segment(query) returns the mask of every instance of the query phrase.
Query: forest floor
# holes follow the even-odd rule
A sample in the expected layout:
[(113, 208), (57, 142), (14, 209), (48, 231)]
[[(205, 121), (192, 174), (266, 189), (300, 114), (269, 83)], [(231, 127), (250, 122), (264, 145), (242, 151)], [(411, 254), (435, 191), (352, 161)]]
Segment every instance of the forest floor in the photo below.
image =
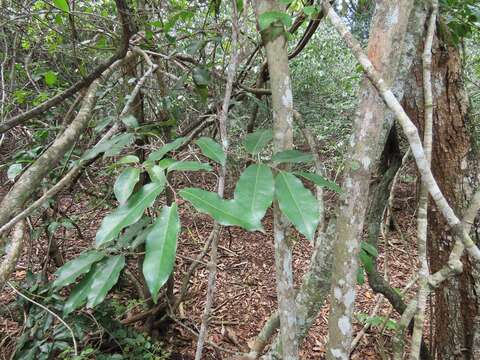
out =
[[(276, 294), (273, 239), (272, 234), (272, 216), (270, 211), (264, 220), (265, 233), (250, 233), (237, 228), (224, 229), (220, 241), (217, 283), (213, 313), (209, 328), (208, 339), (223, 348), (242, 352), (248, 350), (248, 344), (258, 333), (268, 318), (276, 309)], [(411, 166), (399, 179), (395, 192), (394, 213), (399, 228), (388, 233), (388, 248), (385, 252), (385, 241), (381, 240), (379, 262), (379, 269), (384, 269), (384, 264), (388, 263), (388, 275), (394, 287), (401, 289), (409, 282), (417, 267), (415, 252), (415, 235), (412, 231), (415, 227), (415, 191), (414, 170)], [(78, 199), (68, 191), (60, 196), (58, 209), (74, 220), (79, 229), (58, 230), (55, 234), (64, 258), (68, 260), (92, 245), (96, 230), (107, 210), (84, 199)], [(201, 250), (212, 227), (212, 222), (207, 215), (200, 214), (185, 204), (181, 207), (182, 235), (178, 247), (178, 255), (176, 267), (175, 291), (178, 291), (182, 274)], [(178, 313), (178, 320), (191, 329), (198, 330), (205, 301), (208, 273), (204, 262), (192, 277), (189, 295), (182, 304)], [(367, 331), (353, 353), (352, 359), (385, 359), (390, 357), (392, 331), (375, 326)], [(301, 347), (301, 359), (320, 359), (324, 356), (327, 330), (328, 304), (326, 304)], [(174, 358), (193, 359), (196, 343), (195, 334), (176, 323), (172, 323), (163, 341), (171, 351), (182, 356)], [(47, 257), (45, 250), (45, 239), (40, 238), (29, 243), (12, 279), (18, 283), (24, 280), (28, 267), (40, 272)], [(22, 331), (21, 325), (5, 314), (0, 312), (0, 359), (9, 359), (8, 353)], [(302, 237), (296, 235), (298, 240), (294, 249), (294, 278), (297, 286), (301, 283), (302, 275), (306, 272), (312, 251), (312, 245)], [(357, 314), (370, 314), (378, 299), (366, 283), (359, 287), (355, 310)], [(214, 175), (203, 174), (199, 175), (183, 176), (175, 179), (175, 188), (193, 184), (212, 190), (215, 182)], [(103, 180), (94, 178), (94, 172), (90, 172), (89, 177), (84, 177), (79, 181), (83, 189), (103, 199), (107, 194), (99, 187)], [(0, 294), (0, 308), (16, 300), (14, 294), (6, 286)], [(206, 345), (204, 359), (230, 358), (227, 354)], [(376, 315), (398, 319), (385, 299)], [(0, 198), (8, 187), (4, 170), (0, 178)], [(333, 209), (336, 199), (335, 195), (327, 194), (328, 207)], [(114, 296), (126, 302), (131, 296), (121, 292)], [(356, 334), (364, 325), (358, 319), (354, 326)], [(51, 260), (47, 269), (55, 270)], [(179, 205), (183, 205), (182, 200), (177, 198)], [(406, 295), (412, 294), (413, 288)]]

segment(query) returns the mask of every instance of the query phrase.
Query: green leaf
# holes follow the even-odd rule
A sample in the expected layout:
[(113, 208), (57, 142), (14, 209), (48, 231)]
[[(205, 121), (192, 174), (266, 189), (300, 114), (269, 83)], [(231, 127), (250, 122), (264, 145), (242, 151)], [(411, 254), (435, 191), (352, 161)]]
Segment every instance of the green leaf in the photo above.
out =
[(54, 5), (59, 9), (65, 12), (69, 12), (69, 6), (67, 0), (53, 0)]
[(243, 0), (236, 0), (236, 4), (237, 10), (238, 13), (242, 13), (243, 12), (244, 4)]
[(357, 270), (357, 282), (359, 285), (363, 285), (365, 282), (365, 276), (364, 269), (363, 267), (359, 267)]
[(139, 127), (139, 124), (136, 118), (132, 115), (128, 115), (128, 116), (121, 118), (122, 123), (124, 123), (127, 128), (135, 128)]
[(56, 84), (57, 82), (57, 77), (56, 73), (50, 70), (44, 73), (44, 78), (46, 85), (50, 86), (50, 87)]
[(176, 203), (170, 207), (164, 206), (160, 215), (146, 239), (145, 252), (145, 256), (143, 264), (143, 273), (154, 303), (156, 303), (159, 290), (167, 281), (173, 269), (175, 258), (177, 242), (177, 238), (180, 231), (180, 222)]
[(297, 229), (302, 234), (312, 241), (314, 237), (316, 228), (319, 221), (317, 200), (309, 190), (305, 188), (300, 180), (290, 173), (280, 171), (275, 178), (275, 195), (281, 210)]
[(303, 8), (303, 12), (308, 16), (312, 16), (317, 14), (319, 11), (318, 7), (316, 6), (307, 6)]
[(88, 150), (82, 157), (82, 159), (87, 160), (94, 159), (99, 153), (105, 152), (105, 156), (110, 156), (118, 153), (127, 145), (133, 142), (135, 135), (127, 133), (128, 134), (122, 134), (115, 136), (108, 140), (96, 144), (93, 148)]
[(120, 205), (124, 204), (129, 198), (133, 191), (135, 186), (139, 180), (140, 176), (140, 169), (136, 168), (127, 168), (119, 175), (114, 184), (114, 192), (115, 196), (119, 202)]
[(159, 167), (164, 170), (165, 169), (166, 169), (173, 164), (177, 162), (176, 160), (169, 158), (165, 158), (161, 160), (160, 160), (158, 164)]
[(385, 326), (387, 330), (397, 330), (398, 328), (398, 324), (395, 320), (391, 319), (388, 319)]
[(165, 178), (165, 173), (163, 168), (157, 165), (152, 165), (154, 166), (147, 166), (146, 168), (152, 182), (162, 182)]
[(17, 176), (21, 173), (23, 168), (22, 164), (18, 163), (16, 163), (11, 165), (10, 165), (7, 171), (7, 178), (11, 181), (13, 182)]
[(264, 216), (266, 211), (272, 204), (274, 192), (274, 179), (271, 170), (268, 166), (261, 164), (255, 164), (249, 166), (242, 174), (237, 183), (234, 194), (234, 200), (240, 208), (244, 209), (243, 215), (249, 218), (249, 222), (255, 226), (253, 227), (262, 228), (261, 220)]
[(91, 250), (82, 254), (66, 263), (55, 272), (55, 274), (57, 277), (53, 283), (53, 287), (57, 289), (63, 287), (72, 283), (81, 275), (88, 272), (93, 264), (97, 262), (102, 259), (105, 255), (104, 253), (95, 250)]
[(279, 20), (285, 27), (287, 27), (291, 26), (292, 22), (292, 17), (287, 14), (283, 12), (279, 11), (269, 11), (260, 15), (258, 19), (260, 31), (262, 31), (268, 28), (274, 23)]
[(94, 264), (90, 270), (80, 283), (75, 286), (67, 300), (64, 305), (63, 312), (64, 317), (69, 314), (73, 311), (77, 309), (84, 304), (90, 292), (92, 284), (94, 279), (94, 275), (98, 264)]
[(215, 193), (195, 188), (185, 188), (178, 193), (184, 199), (188, 201), (200, 212), (208, 214), (214, 218), (219, 224), (226, 226), (239, 226), (250, 231), (262, 230), (255, 224), (251, 224), (245, 216), (244, 211), (236, 202), (222, 199)]
[(373, 261), (371, 256), (365, 251), (362, 249), (361, 251), (360, 249), (359, 256), (360, 260), (367, 273), (371, 273), (374, 269)]
[(361, 241), (361, 249), (362, 249), (370, 255), (374, 257), (378, 257), (378, 251), (376, 248), (376, 247), (369, 243), (364, 241)]
[(205, 163), (202, 163), (194, 161), (179, 161), (170, 165), (167, 170), (168, 172), (175, 171), (201, 171), (199, 170), (206, 171), (212, 171), (212, 169), (210, 165)]
[(146, 239), (148, 235), (152, 229), (153, 225), (151, 224), (150, 223), (147, 227), (138, 233), (137, 232), (136, 236), (130, 245), (129, 248), (133, 250), (144, 243), (145, 243)]
[(260, 153), (263, 149), (273, 138), (273, 130), (259, 130), (246, 136), (245, 143), (245, 148), (247, 152), (253, 155)]
[(122, 255), (118, 255), (109, 257), (103, 260), (98, 265), (93, 276), (94, 278), (89, 292), (87, 298), (87, 308), (92, 308), (101, 303), (104, 299), (108, 292), (117, 282), (121, 271), (125, 264), (125, 257)]
[(313, 155), (308, 153), (306, 153), (296, 150), (287, 150), (277, 153), (272, 156), (272, 161), (274, 161), (278, 163), (308, 163), (313, 161)]
[(125, 248), (130, 246), (132, 242), (143, 230), (147, 228), (150, 223), (151, 217), (145, 216), (138, 221), (127, 228), (119, 237), (117, 241), (117, 245), (121, 248)]
[(317, 174), (306, 172), (295, 172), (295, 174), (300, 176), (312, 182), (318, 186), (333, 191), (337, 193), (342, 193), (342, 189), (335, 183)]
[(158, 150), (155, 151), (149, 154), (148, 159), (148, 160), (152, 161), (156, 161), (161, 159), (169, 152), (174, 151), (181, 147), (188, 139), (187, 137), (181, 137), (179, 138), (178, 138), (172, 142), (165, 145)]
[(223, 166), (226, 162), (226, 156), (221, 146), (216, 142), (212, 139), (207, 137), (201, 137), (195, 142), (200, 148), (203, 154), (210, 159), (218, 163)]
[(205, 68), (201, 67), (197, 67), (193, 69), (192, 74), (193, 80), (195, 84), (196, 85), (202, 87), (208, 86), (210, 83), (211, 79), (210, 74)]
[(104, 157), (114, 156), (119, 154), (125, 147), (132, 144), (135, 138), (134, 134), (128, 133), (127, 134), (123, 134), (121, 135), (105, 150)]
[(133, 155), (126, 155), (117, 161), (116, 164), (123, 164), (136, 163), (140, 162), (140, 160), (137, 156)]
[(367, 323), (371, 325), (372, 326), (377, 327), (383, 323), (385, 319), (383, 316), (372, 316), (367, 319)]
[(112, 240), (119, 234), (122, 229), (138, 221), (142, 216), (146, 208), (152, 205), (158, 195), (163, 191), (166, 181), (164, 176), (162, 180), (156, 181), (143, 186), (139, 191), (132, 195), (126, 203), (120, 206), (104, 218), (96, 235), (96, 246), (99, 247)]

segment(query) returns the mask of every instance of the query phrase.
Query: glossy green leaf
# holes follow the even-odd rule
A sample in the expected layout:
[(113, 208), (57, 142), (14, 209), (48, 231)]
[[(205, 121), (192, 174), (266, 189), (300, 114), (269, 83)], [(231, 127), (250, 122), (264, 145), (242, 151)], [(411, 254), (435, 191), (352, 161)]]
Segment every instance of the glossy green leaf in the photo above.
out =
[(73, 311), (77, 309), (84, 304), (90, 292), (92, 284), (94, 279), (94, 275), (96, 270), (97, 264), (93, 264), (92, 268), (90, 270), (87, 274), (73, 289), (64, 305), (63, 312), (64, 316), (68, 315)]
[(234, 200), (243, 211), (244, 216), (247, 216), (251, 224), (258, 228), (262, 228), (261, 221), (264, 216), (267, 209), (271, 206), (273, 199), (275, 185), (273, 175), (271, 170), (268, 166), (261, 164), (254, 164), (246, 168), (240, 177), (237, 183), (234, 194)]
[(121, 254), (116, 256), (112, 256), (105, 259), (97, 265), (96, 269), (93, 275), (94, 278), (91, 285), (90, 291), (87, 297), (87, 308), (92, 308), (102, 302), (110, 289), (117, 283), (120, 273), (125, 264), (125, 257)]
[(160, 182), (165, 181), (165, 173), (163, 168), (158, 165), (155, 165), (146, 167), (147, 168), (147, 172), (149, 175), (152, 182)]
[(67, 0), (53, 0), (54, 5), (59, 9), (65, 12), (69, 12), (69, 6)]
[(170, 165), (167, 170), (168, 172), (175, 171), (212, 171), (212, 169), (210, 165), (205, 163), (202, 163), (194, 161), (179, 161)]
[(313, 161), (313, 155), (308, 153), (306, 153), (296, 150), (287, 150), (277, 153), (272, 156), (272, 161), (274, 161), (278, 163), (308, 163)]
[(173, 164), (177, 162), (176, 160), (169, 158), (164, 158), (158, 162), (158, 166), (162, 169), (166, 169)]
[(81, 275), (88, 272), (93, 264), (101, 260), (105, 255), (105, 253), (94, 250), (92, 250), (81, 254), (77, 257), (71, 260), (66, 263), (55, 272), (55, 274), (57, 277), (53, 283), (53, 287), (57, 289), (63, 287), (72, 283)]
[(300, 176), (312, 182), (318, 186), (333, 191), (337, 193), (342, 193), (342, 189), (334, 182), (327, 179), (317, 174), (306, 172), (295, 172), (295, 174)]
[(226, 156), (221, 146), (216, 142), (212, 139), (207, 137), (201, 137), (195, 142), (200, 148), (203, 154), (210, 159), (218, 163), (223, 166), (226, 162)]
[(262, 230), (255, 224), (249, 223), (248, 218), (245, 216), (244, 211), (236, 202), (222, 199), (215, 193), (196, 188), (187, 188), (180, 191), (179, 194), (182, 198), (188, 201), (200, 212), (208, 214), (214, 218), (219, 224), (226, 226), (240, 226), (249, 231)]
[(129, 198), (133, 191), (135, 186), (139, 180), (140, 176), (140, 169), (136, 168), (127, 168), (119, 175), (114, 184), (114, 192), (115, 196), (119, 202), (120, 205), (124, 204)]
[(155, 161), (162, 159), (168, 152), (174, 151), (181, 147), (188, 139), (187, 137), (181, 137), (176, 139), (172, 142), (165, 145), (159, 149), (149, 154), (148, 159), (148, 160)]
[(152, 230), (153, 224), (149, 224), (148, 226), (141, 231), (137, 233), (135, 237), (131, 243), (129, 247), (129, 248), (133, 250), (137, 248), (139, 246), (145, 243), (147, 237), (151, 230)]
[(143, 264), (143, 274), (153, 299), (154, 303), (156, 303), (159, 290), (167, 281), (173, 269), (175, 258), (177, 242), (177, 238), (180, 231), (180, 222), (176, 203), (170, 207), (164, 206), (160, 215), (146, 238), (145, 251), (145, 256)]
[(119, 234), (122, 229), (138, 221), (142, 216), (146, 208), (152, 205), (156, 198), (164, 189), (166, 181), (164, 177), (163, 180), (156, 181), (143, 186), (139, 191), (132, 195), (126, 203), (120, 206), (104, 218), (96, 235), (96, 246), (99, 247), (112, 240)]
[(117, 245), (121, 248), (125, 248), (130, 246), (134, 240), (143, 230), (147, 228), (151, 221), (151, 218), (147, 216), (143, 216), (141, 219), (134, 224), (130, 225), (119, 237), (117, 241)]
[(117, 161), (116, 164), (123, 164), (136, 163), (140, 162), (140, 160), (137, 156), (133, 155), (126, 155)]
[(253, 155), (260, 153), (263, 149), (273, 138), (273, 134), (272, 130), (259, 130), (246, 136), (245, 143), (245, 148), (247, 152)]
[(278, 201), (281, 210), (297, 229), (301, 233), (306, 236), (308, 240), (313, 240), (316, 228), (319, 221), (317, 200), (309, 190), (305, 188), (300, 180), (290, 173), (280, 171), (275, 178), (275, 196)]

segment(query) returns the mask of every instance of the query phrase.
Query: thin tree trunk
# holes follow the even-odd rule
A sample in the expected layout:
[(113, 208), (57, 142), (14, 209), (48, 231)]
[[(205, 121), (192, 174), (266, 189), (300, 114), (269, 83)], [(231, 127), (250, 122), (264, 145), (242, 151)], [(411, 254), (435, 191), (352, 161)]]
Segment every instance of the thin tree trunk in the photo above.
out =
[[(429, 198), (427, 185), (422, 182), (420, 188), (419, 202), (417, 214), (417, 251), (420, 264), (419, 275), (419, 285), (417, 311), (414, 318), (415, 320), (412, 339), (410, 360), (417, 360), (420, 355), (420, 349), (425, 318), (425, 312), (427, 300), (429, 268), (427, 260), (427, 238), (428, 218), (427, 220)], [(432, 53), (432, 46), (436, 25), (436, 21), (438, 9), (438, 0), (433, 0), (432, 5), (432, 13), (429, 22), (425, 42), (424, 50), (422, 58), (423, 64), (424, 119), (424, 146), (425, 156), (430, 167), (431, 165), (432, 139), (433, 115), (433, 100), (431, 75)]]
[[(331, 306), (329, 321), (329, 338), (327, 346), (327, 359), (348, 359), (352, 338), (352, 321), (355, 298), (356, 277), (358, 268), (358, 254), (368, 199), (371, 172), (376, 160), (376, 147), (379, 142), (386, 110), (384, 105), (376, 90), (369, 81), (365, 80), (360, 91), (361, 98), (354, 124), (353, 136), (347, 160), (347, 168), (342, 187), (345, 192), (342, 196), (337, 221), (337, 238), (334, 245), (334, 255), (332, 275)], [(409, 16), (414, 2), (409, 0), (401, 1), (389, 0), (387, 1), (378, 1), (372, 23), (368, 49), (369, 59), (389, 84), (393, 83), (402, 52)], [(324, 12), (328, 14), (330, 10), (326, 8), (324, 3)]]
[[(287, 42), (284, 33), (274, 35), (271, 27), (261, 32), (267, 56), (267, 60), (270, 77), (270, 86), (272, 90), (273, 127), (274, 137), (274, 151), (278, 152), (293, 148), (293, 99), (288, 62)], [(298, 350), (295, 296), (293, 284), (292, 259), (292, 251), (288, 236), (289, 222), (279, 209), (278, 203), (274, 200), (274, 233), (277, 291), (278, 304), (280, 323), (280, 335), (282, 346), (283, 359), (288, 360), (298, 359)], [(285, 11), (285, 6), (281, 5), (276, 1), (270, 0), (258, 0), (256, 4), (256, 13), (258, 18), (267, 11)]]
[[(296, 298), (297, 311), (298, 341), (303, 340), (314, 322), (326, 299), (330, 286), (332, 262), (332, 248), (336, 233), (336, 217), (332, 215), (324, 231), (319, 233), (310, 262), (309, 268), (304, 277)], [(408, 31), (405, 37), (405, 45), (403, 53), (399, 47), (395, 55), (401, 58), (394, 87), (395, 95), (401, 99), (404, 91), (404, 82), (411, 71), (411, 67), (416, 56), (416, 50), (423, 34), (423, 28), (426, 18), (426, 13), (423, 5), (417, 2), (409, 20)], [(262, 352), (267, 340), (264, 335), (270, 337), (275, 330), (271, 325), (276, 324), (273, 318), (278, 317), (275, 313), (266, 323), (263, 330), (251, 352), (251, 358)], [(394, 114), (387, 112), (385, 116), (382, 133), (373, 158), (377, 164), (380, 160), (380, 156), (387, 140), (387, 136), (394, 121)], [(277, 338), (273, 340), (273, 344), (265, 359), (275, 359), (281, 357), (281, 347)], [(392, 288), (392, 294), (397, 294)]]
[[(231, 45), (232, 51), (230, 61), (227, 70), (227, 81), (222, 106), (219, 110), (218, 119), (222, 149), (227, 157), (229, 144), (228, 135), (228, 117), (229, 109), (238, 60), (238, 39), (239, 35), (236, 2), (232, 0), (232, 40)], [(218, 254), (218, 244), (221, 234), (222, 228), (216, 221), (212, 233), (212, 242), (210, 254), (210, 260), (208, 264), (209, 275), (208, 278), (207, 296), (202, 318), (201, 327), (199, 333), (195, 356), (195, 360), (201, 360), (204, 345), (207, 340), (207, 331), (213, 304), (215, 291), (217, 270)], [(218, 182), (217, 193), (220, 198), (224, 197), (225, 184), (227, 173), (227, 163), (225, 162), (221, 168), (220, 176)]]

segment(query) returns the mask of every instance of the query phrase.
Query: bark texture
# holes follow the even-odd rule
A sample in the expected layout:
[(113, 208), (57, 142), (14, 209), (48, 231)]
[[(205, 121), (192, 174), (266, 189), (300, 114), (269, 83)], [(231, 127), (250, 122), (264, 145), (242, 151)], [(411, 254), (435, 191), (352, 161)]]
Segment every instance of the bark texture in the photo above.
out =
[[(462, 214), (478, 182), (478, 162), (472, 147), (468, 114), (468, 102), (461, 76), (461, 59), (458, 49), (443, 42), (436, 37), (433, 45), (432, 74), (434, 106), (432, 162), (432, 171), (444, 195), (456, 213)], [(437, 359), (475, 359), (473, 344), (479, 325), (479, 300), (476, 295), (480, 289), (478, 265), (472, 264), (466, 256), (462, 258), (464, 273), (445, 281), (435, 292), (434, 313), (435, 330), (433, 338), (433, 347)], [(436, 272), (447, 262), (454, 243), (454, 236), (445, 220), (433, 203), (429, 209), (428, 251), (431, 271)], [(407, 87), (404, 105), (407, 112), (421, 130), (424, 126), (424, 106), (422, 94), (422, 80), (421, 63), (414, 68)]]
[[(368, 197), (371, 173), (376, 160), (376, 147), (379, 142), (386, 111), (383, 102), (369, 81), (365, 80), (360, 91), (360, 102), (354, 124), (353, 134), (347, 159), (346, 171), (342, 187), (345, 192), (342, 197), (337, 220), (337, 237), (333, 250), (334, 256), (332, 276), (331, 309), (329, 320), (329, 341), (327, 345), (327, 359), (348, 359), (352, 338), (352, 321), (355, 298), (356, 277), (358, 266), (358, 255), (364, 222)], [(368, 47), (368, 57), (377, 70), (381, 73), (388, 85), (392, 83), (397, 71), (403, 48), (405, 34), (413, 1), (388, 1), (377, 1)], [(331, 20), (335, 23), (335, 17), (331, 16), (333, 10), (326, 7), (324, 1), (324, 12), (328, 14)]]
[[(270, 76), (270, 86), (272, 90), (273, 128), (274, 138), (274, 151), (279, 152), (293, 148), (293, 96), (288, 61), (287, 43), (282, 25), (275, 24), (262, 32), (262, 39), (266, 50), (268, 67)], [(280, 323), (280, 335), (282, 347), (283, 360), (294, 360), (298, 358), (298, 350), (295, 296), (293, 284), (292, 251), (288, 238), (288, 230), (290, 225), (286, 217), (281, 213), (277, 201), (274, 201), (274, 233), (277, 293)], [(258, 18), (267, 11), (285, 11), (285, 7), (277, 1), (269, 0), (256, 1), (256, 12)]]

